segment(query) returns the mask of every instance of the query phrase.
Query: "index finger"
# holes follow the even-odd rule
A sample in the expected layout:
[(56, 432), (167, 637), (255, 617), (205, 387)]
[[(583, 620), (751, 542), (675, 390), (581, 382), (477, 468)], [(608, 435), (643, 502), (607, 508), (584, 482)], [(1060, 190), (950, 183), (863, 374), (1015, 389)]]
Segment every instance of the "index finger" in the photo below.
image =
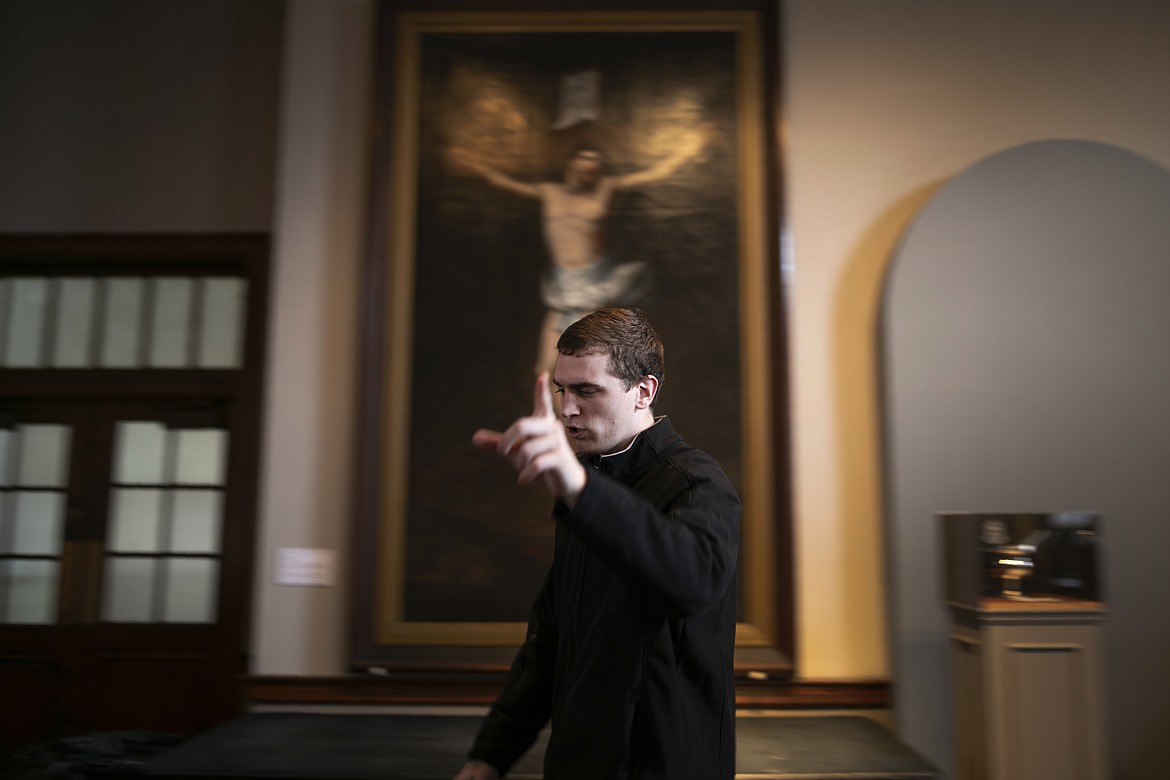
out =
[(534, 390), (533, 417), (555, 417), (551, 392), (551, 385), (548, 372), (540, 372), (536, 379)]

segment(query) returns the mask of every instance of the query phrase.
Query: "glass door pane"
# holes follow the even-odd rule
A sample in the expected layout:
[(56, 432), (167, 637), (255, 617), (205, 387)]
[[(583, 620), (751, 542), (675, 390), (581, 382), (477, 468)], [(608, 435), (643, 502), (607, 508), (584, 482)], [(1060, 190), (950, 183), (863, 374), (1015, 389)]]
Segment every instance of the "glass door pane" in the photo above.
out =
[(106, 622), (214, 622), (222, 546), (223, 505), (228, 447), (228, 432), (217, 428), (171, 427), (154, 420), (120, 420), (115, 424), (113, 458), (102, 617)]
[(69, 481), (68, 468), (72, 429), (62, 424), (19, 424), (0, 432), (0, 623), (55, 623)]

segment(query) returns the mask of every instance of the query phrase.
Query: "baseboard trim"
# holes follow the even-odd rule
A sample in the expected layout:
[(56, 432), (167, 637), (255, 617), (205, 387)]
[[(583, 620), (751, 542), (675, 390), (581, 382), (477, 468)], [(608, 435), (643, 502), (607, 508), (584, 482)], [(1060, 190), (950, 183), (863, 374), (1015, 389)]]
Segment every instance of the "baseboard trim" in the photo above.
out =
[[(502, 674), (451, 673), (447, 674), (423, 674), (311, 676), (246, 675), (241, 680), (245, 699), (252, 704), (359, 705), (406, 705), (481, 706), (493, 703), (503, 684)], [(790, 679), (742, 679), (737, 682), (737, 708), (744, 709), (818, 710), (823, 709), (888, 709), (891, 705), (891, 686), (888, 680), (814, 680)]]
[(736, 700), (738, 709), (818, 710), (823, 709), (888, 709), (892, 707), (891, 683), (887, 680), (878, 679), (818, 680), (806, 679), (779, 679), (775, 680), (737, 680)]

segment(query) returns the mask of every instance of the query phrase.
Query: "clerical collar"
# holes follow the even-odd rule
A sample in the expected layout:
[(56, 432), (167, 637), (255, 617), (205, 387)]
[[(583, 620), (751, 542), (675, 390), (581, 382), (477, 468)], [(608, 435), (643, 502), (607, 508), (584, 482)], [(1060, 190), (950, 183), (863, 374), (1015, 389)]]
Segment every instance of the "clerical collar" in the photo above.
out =
[(611, 453), (603, 454), (597, 456), (599, 462), (606, 459), (620, 456), (630, 451), (643, 433), (658, 424), (662, 420), (666, 418), (665, 414), (655, 418), (653, 424), (637, 434), (626, 447), (619, 451)]

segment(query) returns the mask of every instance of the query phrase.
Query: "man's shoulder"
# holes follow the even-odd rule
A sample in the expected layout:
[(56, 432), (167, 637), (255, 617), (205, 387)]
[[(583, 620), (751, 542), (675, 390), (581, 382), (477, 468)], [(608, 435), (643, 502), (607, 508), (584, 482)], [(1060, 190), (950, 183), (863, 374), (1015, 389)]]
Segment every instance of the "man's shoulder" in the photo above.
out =
[(647, 441), (660, 461), (685, 471), (697, 468), (713, 469), (722, 475), (722, 468), (716, 459), (705, 451), (688, 443), (673, 427), (668, 419), (664, 418), (647, 430)]

